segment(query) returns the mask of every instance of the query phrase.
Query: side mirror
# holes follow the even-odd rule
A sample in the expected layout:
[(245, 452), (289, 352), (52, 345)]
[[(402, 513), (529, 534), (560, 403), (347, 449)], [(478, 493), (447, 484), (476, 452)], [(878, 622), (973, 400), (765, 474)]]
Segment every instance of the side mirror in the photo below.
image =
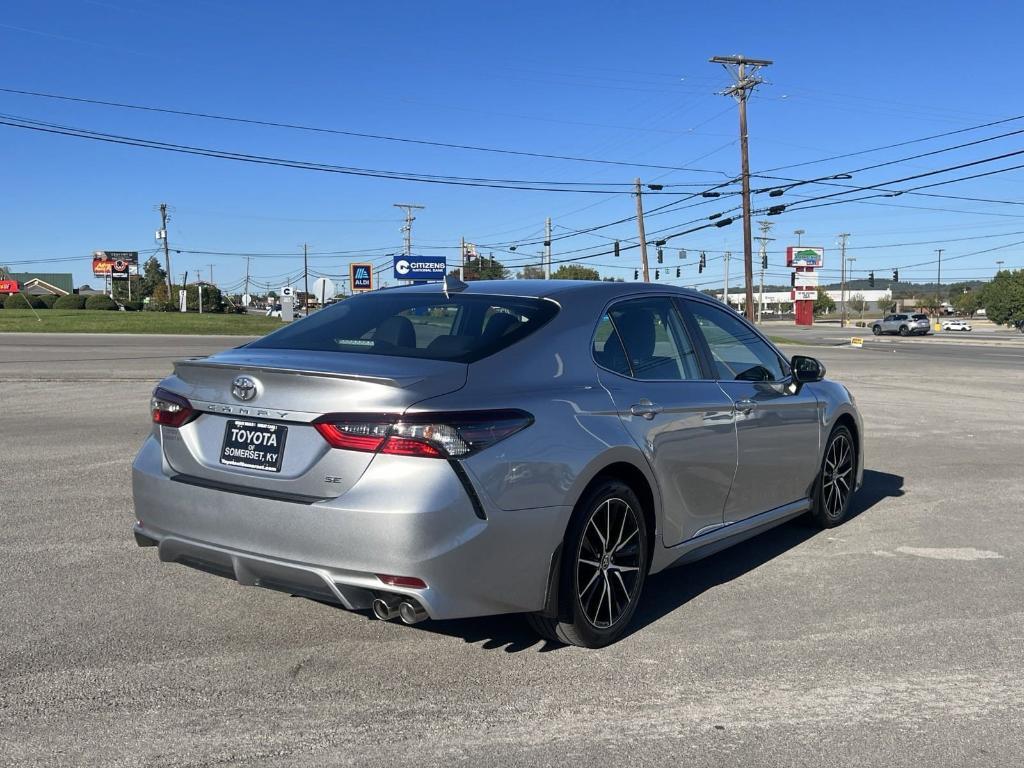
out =
[(812, 357), (801, 355), (794, 355), (791, 361), (792, 376), (794, 381), (799, 384), (817, 382), (824, 379), (826, 372), (825, 366), (818, 360)]

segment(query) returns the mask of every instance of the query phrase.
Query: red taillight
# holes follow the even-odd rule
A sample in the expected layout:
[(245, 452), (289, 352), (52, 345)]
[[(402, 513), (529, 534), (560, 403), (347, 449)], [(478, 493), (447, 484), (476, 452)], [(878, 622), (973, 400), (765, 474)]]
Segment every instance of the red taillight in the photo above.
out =
[(462, 458), (489, 446), (514, 434), (533, 422), (531, 414), (515, 410), (451, 413), (425, 413), (402, 416), (371, 416), (332, 414), (320, 418), (314, 425), (331, 447), (337, 448), (394, 455), (440, 458)]
[(378, 579), (383, 583), (390, 586), (405, 587), (417, 589), (425, 589), (427, 586), (423, 580), (415, 577), (380, 574), (376, 574)]
[(154, 390), (151, 400), (151, 410), (153, 422), (162, 426), (177, 428), (186, 424), (198, 417), (199, 413), (193, 409), (190, 403), (186, 398), (158, 387)]
[(317, 430), (333, 448), (369, 452), (377, 452), (385, 440), (391, 424), (387, 422), (367, 422), (343, 420), (333, 421), (319, 421), (313, 425)]
[(442, 458), (446, 455), (431, 443), (420, 440), (392, 436), (387, 438), (380, 452), (384, 454)]

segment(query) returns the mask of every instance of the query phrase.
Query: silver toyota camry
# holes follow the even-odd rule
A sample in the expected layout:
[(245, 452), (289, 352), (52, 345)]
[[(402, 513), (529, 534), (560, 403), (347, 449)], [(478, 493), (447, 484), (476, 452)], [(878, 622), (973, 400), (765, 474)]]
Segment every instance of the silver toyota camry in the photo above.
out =
[(710, 554), (801, 514), (828, 528), (844, 521), (863, 475), (863, 428), (853, 397), (843, 385), (824, 380), (824, 367), (810, 356), (787, 360), (759, 331), (730, 309), (698, 292), (646, 284), (570, 281), (490, 281), (467, 284), (450, 281), (366, 293), (340, 302), (249, 344), (204, 358), (182, 360), (152, 394), (152, 429), (134, 463), (135, 538), (140, 546), (156, 546), (160, 558), (253, 585), (316, 598), (403, 622), (520, 612), (549, 639), (590, 647), (606, 646), (624, 633), (638, 604), (647, 575)]

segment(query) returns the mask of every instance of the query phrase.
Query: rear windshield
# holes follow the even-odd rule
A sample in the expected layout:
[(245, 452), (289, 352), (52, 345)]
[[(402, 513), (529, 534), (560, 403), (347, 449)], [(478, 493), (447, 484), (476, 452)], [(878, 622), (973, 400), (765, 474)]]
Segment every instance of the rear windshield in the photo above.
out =
[(447, 298), (440, 291), (436, 294), (378, 292), (359, 295), (330, 306), (250, 344), (249, 347), (319, 351), (333, 351), (421, 358), (469, 363), (494, 353), (531, 334), (558, 313), (558, 306), (549, 300), (517, 297), (454, 294)]

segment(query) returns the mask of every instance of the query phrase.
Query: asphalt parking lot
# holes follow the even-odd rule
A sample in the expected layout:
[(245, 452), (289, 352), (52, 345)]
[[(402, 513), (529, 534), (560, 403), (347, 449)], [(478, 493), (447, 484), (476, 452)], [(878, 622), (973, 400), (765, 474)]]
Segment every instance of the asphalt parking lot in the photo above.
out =
[(592, 652), (537, 641), (517, 616), (429, 623), (408, 627), (159, 563), (153, 550), (137, 548), (131, 536), (130, 463), (148, 428), (148, 392), (175, 358), (241, 343), (239, 339), (9, 335), (0, 343), (0, 764), (133, 766), (494, 765), (1002, 766), (1018, 764), (1024, 749), (1024, 452), (1024, 338), (997, 345), (928, 338), (871, 342), (863, 349), (834, 346), (828, 337), (786, 351), (814, 354), (856, 394), (866, 425), (867, 485), (853, 503), (860, 514), (841, 528), (822, 533), (795, 521), (716, 556), (651, 578), (632, 633), (611, 648)]

